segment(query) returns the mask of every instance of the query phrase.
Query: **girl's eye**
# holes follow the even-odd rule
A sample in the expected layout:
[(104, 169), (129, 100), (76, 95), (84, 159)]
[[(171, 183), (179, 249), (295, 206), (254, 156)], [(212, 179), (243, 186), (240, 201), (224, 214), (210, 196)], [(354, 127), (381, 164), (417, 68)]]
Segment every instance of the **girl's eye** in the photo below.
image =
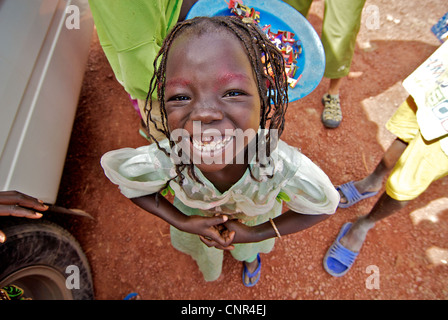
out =
[(244, 95), (244, 93), (240, 91), (233, 90), (228, 92), (223, 96), (228, 97), (235, 97), (239, 96)]
[(178, 95), (173, 97), (172, 97), (167, 100), (170, 101), (186, 101), (191, 99), (187, 96), (182, 95)]

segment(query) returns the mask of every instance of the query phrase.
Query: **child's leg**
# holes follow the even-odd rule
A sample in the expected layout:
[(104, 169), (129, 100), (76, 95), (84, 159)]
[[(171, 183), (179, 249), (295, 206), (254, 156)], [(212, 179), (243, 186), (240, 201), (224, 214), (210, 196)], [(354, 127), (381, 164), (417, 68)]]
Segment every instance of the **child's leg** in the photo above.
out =
[(330, 82), (328, 90), (328, 94), (331, 95), (339, 95), (340, 87), (341, 89), (342, 79), (344, 78), (332, 78), (334, 79), (330, 79)]
[[(391, 145), (386, 152), (380, 162), (372, 173), (363, 179), (358, 181), (354, 182), (354, 185), (361, 195), (367, 192), (371, 192), (378, 191), (381, 189), (384, 178), (388, 175), (401, 155), (407, 147), (406, 143), (398, 139), (396, 139)], [(340, 202), (345, 204), (346, 200), (344, 196), (340, 190), (341, 199)]]
[(366, 237), (369, 230), (374, 227), (375, 223), (393, 214), (405, 206), (409, 201), (399, 201), (392, 198), (384, 192), (368, 215), (358, 218), (340, 241), (344, 247), (354, 252), (359, 252)]
[[(358, 219), (344, 237), (340, 241), (346, 248), (358, 252), (367, 233), (378, 221), (387, 217), (395, 213), (402, 208), (411, 200), (415, 199), (421, 194), (430, 186), (432, 182), (448, 175), (448, 156), (441, 150), (440, 141), (426, 142), (419, 133), (403, 150), (404, 143), (396, 144), (392, 147), (396, 152), (387, 152), (385, 157), (382, 162), (383, 169), (378, 169), (378, 178), (385, 172), (391, 171), (386, 183), (385, 192), (380, 198), (369, 214)], [(392, 170), (389, 169), (392, 163), (396, 163)], [(397, 160), (396, 157), (399, 154), (401, 154)]]
[(345, 235), (337, 238), (328, 251), (324, 259), (324, 266), (329, 273), (335, 276), (342, 276), (348, 271), (355, 260), (369, 230), (379, 221), (395, 213), (401, 209), (411, 200), (416, 198), (427, 189), (432, 182), (448, 174), (448, 157), (443, 151), (439, 141), (427, 142), (421, 136), (415, 114), (416, 107), (412, 99), (407, 99), (388, 122), (386, 126), (390, 131), (408, 143), (408, 145), (397, 140), (393, 143), (373, 173), (368, 177), (357, 183), (360, 192), (369, 190), (368, 185), (373, 186), (377, 183), (381, 182), (383, 177), (390, 171), (386, 184), (385, 190), (369, 214), (360, 218), (352, 224), (348, 230), (344, 228)]
[[(389, 174), (404, 151), (409, 143), (415, 139), (415, 137), (420, 136), (418, 123), (416, 117), (416, 113), (417, 107), (412, 97), (408, 97), (399, 107), (386, 124), (386, 128), (398, 138), (393, 142), (384, 155), (381, 161), (372, 173), (364, 179), (355, 182), (354, 185), (360, 194), (367, 192), (380, 191), (385, 176)], [(341, 203), (345, 203), (346, 201), (345, 197), (341, 193)]]

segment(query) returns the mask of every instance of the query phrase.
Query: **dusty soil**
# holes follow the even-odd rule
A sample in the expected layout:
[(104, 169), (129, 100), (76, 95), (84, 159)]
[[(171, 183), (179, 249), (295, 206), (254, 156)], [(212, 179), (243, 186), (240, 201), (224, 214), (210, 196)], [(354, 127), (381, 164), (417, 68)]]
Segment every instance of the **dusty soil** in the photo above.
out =
[[(121, 299), (130, 292), (137, 291), (143, 299), (448, 299), (448, 217), (447, 178), (437, 181), (421, 196), (398, 213), (380, 222), (369, 234), (361, 253), (351, 271), (343, 278), (335, 278), (327, 274), (322, 267), (322, 258), (343, 224), (369, 212), (377, 197), (367, 200), (348, 209), (339, 209), (335, 215), (309, 230), (282, 238), (270, 254), (262, 256), (263, 265), (260, 282), (253, 288), (245, 288), (241, 282), (241, 264), (225, 253), (223, 273), (219, 280), (209, 283), (204, 281), (194, 261), (171, 247), (168, 224), (133, 205), (104, 175), (99, 163), (101, 155), (110, 150), (125, 147), (137, 147), (146, 143), (138, 133), (139, 119), (122, 87), (116, 81), (95, 34), (92, 41), (90, 54), (65, 168), (58, 203), (68, 207), (83, 209), (95, 217), (94, 221), (83, 219), (72, 219), (70, 228), (79, 240), (90, 260), (97, 299)], [(344, 119), (340, 127), (333, 130), (325, 129), (319, 120), (322, 108), (320, 101), (329, 83), (325, 78), (311, 95), (290, 105), (283, 139), (290, 144), (298, 147), (327, 173), (335, 185), (361, 178), (373, 170), (393, 138), (384, 128), (385, 122), (407, 95), (400, 83), (440, 45), (429, 29), (446, 12), (446, 3), (442, 0), (422, 2), (417, 0), (405, 1), (368, 0), (366, 6), (377, 5), (380, 25), (378, 29), (367, 29), (369, 14), (364, 15), (350, 75), (344, 82), (341, 93)], [(320, 34), (323, 11), (323, 0), (315, 0), (308, 18)], [(374, 265), (379, 273), (379, 288), (368, 289), (369, 275), (368, 267)]]

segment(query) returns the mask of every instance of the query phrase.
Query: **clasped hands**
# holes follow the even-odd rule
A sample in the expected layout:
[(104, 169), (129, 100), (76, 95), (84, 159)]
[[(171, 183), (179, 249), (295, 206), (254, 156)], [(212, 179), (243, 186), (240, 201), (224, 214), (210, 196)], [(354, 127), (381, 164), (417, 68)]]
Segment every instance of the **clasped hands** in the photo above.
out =
[(192, 233), (198, 234), (202, 242), (209, 247), (213, 247), (224, 250), (230, 250), (234, 249), (234, 243), (246, 243), (254, 241), (252, 228), (244, 224), (239, 220), (235, 219), (231, 219), (226, 215), (217, 215), (213, 217), (206, 217), (194, 215), (193, 216), (189, 216), (188, 227), (183, 230)]

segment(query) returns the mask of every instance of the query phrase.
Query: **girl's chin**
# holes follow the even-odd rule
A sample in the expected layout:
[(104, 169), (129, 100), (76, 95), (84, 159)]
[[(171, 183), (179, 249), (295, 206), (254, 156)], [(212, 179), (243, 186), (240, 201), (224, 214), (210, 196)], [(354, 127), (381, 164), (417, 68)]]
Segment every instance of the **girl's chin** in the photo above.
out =
[(200, 164), (195, 164), (195, 165), (200, 171), (205, 173), (216, 172), (223, 170), (227, 165), (228, 164), (218, 164), (212, 163), (214, 164), (208, 164), (202, 163)]

